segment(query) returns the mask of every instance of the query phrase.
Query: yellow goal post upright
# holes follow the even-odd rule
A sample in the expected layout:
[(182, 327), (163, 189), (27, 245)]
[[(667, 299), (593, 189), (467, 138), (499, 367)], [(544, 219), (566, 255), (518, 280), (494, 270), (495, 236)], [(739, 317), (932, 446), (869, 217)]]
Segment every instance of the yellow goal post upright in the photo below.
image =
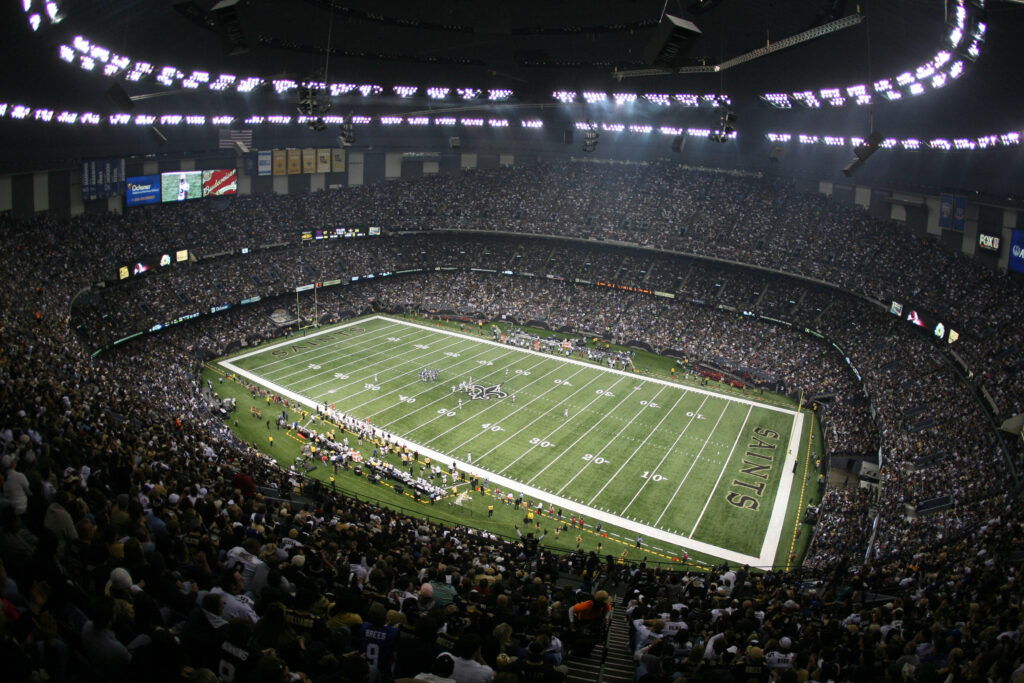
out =
[[(315, 328), (319, 327), (319, 305), (318, 298), (319, 284), (308, 284), (295, 287), (296, 303), (296, 325), (298, 330), (304, 331), (309, 328)], [(311, 320), (308, 324), (304, 324), (302, 315), (301, 300), (302, 293), (312, 290), (312, 315)]]

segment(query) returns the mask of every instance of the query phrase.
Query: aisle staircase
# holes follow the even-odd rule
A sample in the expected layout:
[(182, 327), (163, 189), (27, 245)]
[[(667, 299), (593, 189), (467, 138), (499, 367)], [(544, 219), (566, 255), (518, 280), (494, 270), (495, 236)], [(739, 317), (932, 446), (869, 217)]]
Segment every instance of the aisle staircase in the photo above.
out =
[(615, 597), (613, 614), (605, 643), (595, 647), (590, 656), (582, 657), (572, 654), (564, 661), (569, 668), (565, 683), (632, 683), (636, 667), (631, 655), (628, 625), (625, 618), (625, 604), (621, 597)]

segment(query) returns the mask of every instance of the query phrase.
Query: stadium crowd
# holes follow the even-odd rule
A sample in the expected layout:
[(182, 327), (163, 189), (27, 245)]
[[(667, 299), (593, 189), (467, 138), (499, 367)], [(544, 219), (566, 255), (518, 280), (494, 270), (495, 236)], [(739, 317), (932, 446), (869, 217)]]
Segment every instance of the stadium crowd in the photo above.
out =
[[(11, 680), (102, 680), (120, 676), (161, 680), (391, 680), (428, 672), (462, 681), (561, 680), (566, 654), (591, 648), (609, 592), (625, 594), (641, 680), (994, 681), (1020, 680), (1024, 666), (1018, 543), (1024, 526), (1001, 444), (979, 403), (942, 351), (870, 302), (823, 287), (673, 256), (459, 235), (302, 246), (183, 265), (80, 295), (81, 290), (134, 257), (184, 245), (201, 255), (296, 239), (301, 228), (328, 225), (342, 205), (352, 221), (418, 229), (461, 228), (623, 239), (810, 275), (880, 299), (909, 297), (963, 327), (963, 352), (1005, 415), (1019, 402), (1019, 327), (1011, 313), (1018, 286), (867, 217), (771, 181), (709, 172), (669, 173), (665, 167), (551, 164), (297, 197), (251, 197), (51, 223), (44, 219), (1, 226), (12, 254), (0, 298), (0, 376), (2, 653)], [(360, 282), (324, 290), (319, 303), (325, 319), (373, 309), (446, 312), (484, 319), (503, 315), (683, 352), (688, 359), (765, 373), (785, 387), (819, 395), (833, 452), (882, 455), (878, 490), (830, 488), (819, 501), (816, 537), (803, 568), (762, 573), (739, 567), (675, 572), (581, 553), (554, 555), (530, 538), (513, 542), (468, 528), (446, 527), (311, 488), (295, 491), (295, 476), (237, 437), (209, 410), (197, 373), (201, 360), (281, 333), (268, 315), (290, 301), (272, 298), (310, 281), (359, 275)], [(255, 296), (267, 299), (135, 339), (92, 358), (95, 347), (187, 313)], [(904, 505), (950, 495), (950, 508), (908, 521)], [(677, 300), (574, 282), (577, 278), (676, 293)], [(458, 270), (368, 279), (364, 276), (423, 266)], [(535, 277), (468, 272), (469, 266), (532, 273)], [(811, 322), (841, 353), (799, 330)], [(792, 328), (742, 314), (746, 310), (796, 323)], [(559, 585), (562, 574), (580, 575), (580, 592)]]

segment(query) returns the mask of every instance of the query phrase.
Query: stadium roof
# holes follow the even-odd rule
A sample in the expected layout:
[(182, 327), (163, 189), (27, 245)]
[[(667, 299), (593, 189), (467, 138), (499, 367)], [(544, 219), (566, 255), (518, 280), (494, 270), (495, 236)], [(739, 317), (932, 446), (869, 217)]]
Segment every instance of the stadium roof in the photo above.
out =
[[(875, 128), (900, 137), (978, 135), (1021, 129), (1022, 94), (1013, 72), (1024, 56), (1019, 38), (1024, 28), (1024, 6), (1018, 3), (975, 0), (707, 0), (469, 1), (265, 0), (158, 2), (139, 0), (1, 0), (8, 59), (4, 61), (0, 101), (104, 114), (114, 110), (104, 93), (116, 81), (143, 111), (189, 113), (294, 112), (294, 91), (276, 92), (272, 80), (382, 86), (378, 95), (363, 97), (356, 89), (332, 99), (336, 114), (360, 107), (375, 115), (467, 105), (456, 96), (457, 88), (512, 91), (511, 104), (523, 112), (561, 105), (551, 94), (557, 89), (577, 93), (574, 118), (587, 118), (582, 92), (729, 94), (746, 129), (761, 139), (768, 130), (805, 131), (820, 135), (865, 135), (869, 128), (869, 107), (853, 104), (847, 88), (917, 71), (943, 49), (951, 53), (947, 65), (964, 60), (964, 76), (933, 89), (929, 76), (920, 77), (925, 94), (892, 102), (874, 93)], [(632, 77), (631, 71), (649, 68), (643, 57), (664, 11), (692, 19), (703, 33), (686, 54), (685, 67), (716, 65), (843, 17), (863, 20), (800, 44), (717, 72)], [(104, 63), (84, 71), (75, 37), (118, 55), (152, 64), (155, 72), (137, 81), (126, 80), (126, 70), (104, 76)], [(986, 31), (980, 57), (972, 63), (948, 44), (959, 6), (985, 22)], [(818, 93), (827, 88), (841, 88), (847, 106), (779, 111), (760, 99), (766, 93)], [(195, 71), (236, 76), (233, 86), (220, 90), (183, 85)], [(218, 7), (237, 18), (238, 39), (229, 45)], [(250, 76), (262, 79), (261, 86), (243, 95), (234, 91), (241, 79)], [(34, 144), (33, 137), (0, 133), (7, 147)], [(428, 101), (427, 87), (451, 88), (447, 102)], [(393, 91), (396, 84), (418, 87), (415, 97), (404, 99)], [(176, 72), (165, 86), (153, 77), (168, 64)], [(42, 17), (37, 32), (28, 22), (33, 13)], [(477, 108), (498, 107), (485, 99), (474, 104)], [(62, 61), (62, 45), (73, 53)]]

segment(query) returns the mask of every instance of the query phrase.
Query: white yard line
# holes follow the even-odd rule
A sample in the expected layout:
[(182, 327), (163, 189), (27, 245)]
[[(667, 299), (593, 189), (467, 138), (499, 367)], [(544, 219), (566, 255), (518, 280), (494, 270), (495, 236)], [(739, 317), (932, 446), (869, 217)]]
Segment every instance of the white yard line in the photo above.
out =
[[(579, 442), (588, 436), (592, 430), (588, 430), (582, 434), (558, 455), (550, 460), (547, 464), (525, 483), (531, 484), (535, 479), (560, 460), (562, 456), (570, 452)], [(577, 411), (577, 414), (583, 414), (595, 402), (603, 398), (604, 394), (595, 394), (595, 397), (588, 402), (581, 410)], [(609, 389), (616, 388), (623, 378), (619, 378)], [(595, 426), (612, 413), (611, 411), (608, 411)], [(583, 386), (588, 386), (592, 380)], [(596, 375), (594, 379), (598, 377)]]
[(727, 402), (722, 412), (709, 433), (686, 473), (680, 481), (662, 512), (655, 521), (655, 525), (659, 523), (669, 509), (694, 468), (700, 460), (702, 454), (715, 434), (718, 426), (730, 406)]
[(750, 408), (741, 426), (740, 430), (738, 430), (736, 439), (732, 448), (723, 466), (719, 476), (712, 490), (708, 496), (704, 506), (693, 527), (690, 533), (691, 538), (695, 534), (700, 522), (712, 500), (717, 489), (739, 442), (743, 435), (744, 430), (753, 408)]
[[(594, 455), (599, 456), (617, 440), (634, 422), (646, 409), (646, 405), (641, 405), (640, 409), (635, 413), (633, 417), (626, 421), (622, 428), (612, 437), (606, 441), (604, 445)], [(594, 459), (591, 459), (571, 478), (561, 487), (557, 493), (560, 494), (594, 463)], [(620, 401), (619, 405), (625, 402), (626, 398), (631, 397), (633, 394), (626, 394)], [(655, 398), (665, 389), (662, 387), (655, 396)], [(610, 410), (605, 416), (612, 414)], [(633, 456), (638, 451), (634, 450)], [(587, 503), (592, 503), (593, 499)]]
[[(678, 433), (676, 438), (666, 452), (655, 468), (651, 470), (652, 474), (657, 472), (668, 458), (674, 451), (679, 442), (699, 415), (701, 410), (709, 397), (705, 397), (702, 402), (692, 414), (686, 426)], [(643, 483), (629, 503), (620, 511), (623, 516), (640, 495), (652, 479), (649, 476)], [(668, 412), (663, 420), (673, 411), (686, 394), (682, 394), (673, 406)], [(661, 421), (657, 426), (660, 427)]]
[[(648, 441), (658, 430), (678, 404), (685, 394), (680, 394), (673, 406), (665, 414), (653, 429), (649, 430), (647, 434), (644, 438), (629, 456), (599, 490), (587, 503), (592, 504), (605, 490), (631, 461), (646, 445)], [(649, 405), (642, 405), (641, 410), (627, 423), (626, 427), (631, 426), (636, 419), (645, 411), (649, 409)], [(664, 390), (664, 386), (647, 404), (653, 402)], [(593, 460), (592, 458), (585, 467), (590, 465)], [(603, 452), (607, 445), (600, 450)]]
[[(568, 497), (558, 496), (504, 477), (463, 462), (388, 432), (386, 437), (445, 465), (457, 464), (459, 469), (471, 475), (489, 479), (494, 484), (505, 490), (513, 490), (555, 506), (576, 511), (590, 519), (622, 528), (680, 549), (702, 553), (734, 563), (766, 568), (771, 567), (781, 534), (788, 494), (792, 486), (792, 466), (784, 468), (769, 528), (759, 557), (744, 554), (617, 516)], [(736, 398), (697, 388), (683, 387), (676, 383), (609, 368), (601, 367), (603, 371), (676, 388), (750, 406), (793, 415), (795, 428), (791, 435), (787, 463), (796, 457), (803, 414), (789, 410), (740, 398)], [(318, 404), (307, 398), (236, 366), (233, 362), (250, 356), (295, 343), (295, 339), (268, 346), (217, 363), (222, 367), (240, 376), (262, 385), (281, 395), (315, 410)], [(372, 316), (308, 335), (306, 339), (346, 327), (358, 325), (374, 319), (384, 320), (432, 332), (482, 341), (490, 339), (445, 330), (380, 316)], [(563, 362), (594, 368), (594, 364), (569, 358), (557, 357)], [(505, 347), (520, 353), (551, 356), (540, 352), (514, 347)]]

